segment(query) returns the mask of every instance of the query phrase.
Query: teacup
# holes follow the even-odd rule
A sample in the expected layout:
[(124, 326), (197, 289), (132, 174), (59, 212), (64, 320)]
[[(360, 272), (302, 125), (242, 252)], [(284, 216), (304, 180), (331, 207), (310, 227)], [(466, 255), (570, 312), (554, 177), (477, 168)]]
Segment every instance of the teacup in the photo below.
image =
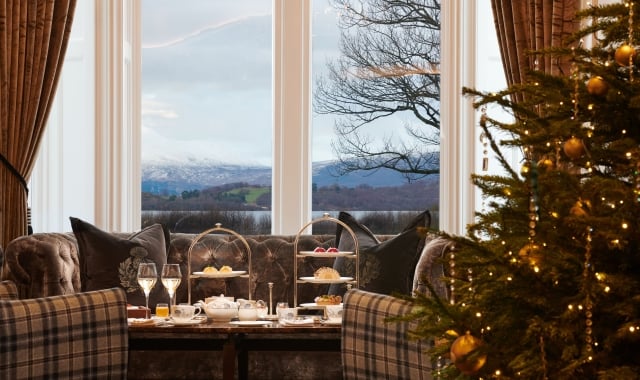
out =
[(243, 305), (238, 309), (238, 319), (241, 321), (253, 321), (257, 320), (258, 316), (258, 311), (256, 307), (248, 303)]
[(284, 321), (289, 322), (295, 320), (297, 316), (297, 308), (292, 308), (286, 307), (288, 308), (279, 308), (277, 312), (279, 321)]
[(183, 323), (188, 322), (201, 313), (201, 308), (198, 306), (194, 306), (186, 304), (180, 304), (172, 307), (171, 318), (175, 321), (179, 323)]
[(325, 308), (326, 316), (328, 321), (332, 323), (337, 323), (341, 322), (342, 318), (343, 309), (343, 305), (326, 305)]

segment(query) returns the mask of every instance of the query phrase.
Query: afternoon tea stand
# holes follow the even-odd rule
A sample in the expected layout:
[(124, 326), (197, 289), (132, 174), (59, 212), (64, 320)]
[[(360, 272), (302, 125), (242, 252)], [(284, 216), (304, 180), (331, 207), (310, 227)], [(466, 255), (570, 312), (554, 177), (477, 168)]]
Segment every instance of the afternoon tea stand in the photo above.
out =
[[(216, 223), (214, 227), (206, 230), (197, 235), (190, 244), (187, 255), (187, 269), (189, 276), (189, 280), (187, 285), (188, 293), (188, 303), (191, 304), (191, 279), (197, 278), (218, 279), (222, 279), (226, 280), (235, 277), (248, 277), (250, 283), (252, 277), (252, 265), (251, 261), (252, 255), (250, 247), (246, 239), (235, 231), (222, 227), (221, 223)], [(233, 273), (222, 276), (197, 274), (192, 272), (191, 261), (192, 250), (203, 237), (214, 232), (223, 232), (237, 237), (243, 244), (246, 250), (248, 259), (248, 268), (247, 275), (241, 274), (234, 275)], [(252, 300), (251, 287), (249, 283), (248, 290), (248, 300)]]
[[(324, 213), (322, 217), (312, 220), (303, 226), (296, 235), (294, 242), (294, 278), (296, 282), (294, 289), (294, 307), (298, 307), (298, 286), (301, 284), (316, 282), (312, 280), (298, 277), (298, 259), (312, 257), (313, 258), (342, 257), (355, 260), (355, 274), (353, 279), (347, 280), (340, 279), (332, 280), (327, 280), (320, 282), (325, 284), (340, 283), (346, 283), (348, 289), (354, 286), (359, 288), (360, 267), (359, 262), (359, 244), (356, 236), (352, 229), (346, 224), (337, 218), (331, 217), (328, 213)], [(302, 254), (298, 247), (299, 239), (306, 229), (314, 224), (326, 221), (341, 225), (350, 235), (354, 243), (354, 248), (353, 252), (347, 253), (322, 253), (306, 252)]]

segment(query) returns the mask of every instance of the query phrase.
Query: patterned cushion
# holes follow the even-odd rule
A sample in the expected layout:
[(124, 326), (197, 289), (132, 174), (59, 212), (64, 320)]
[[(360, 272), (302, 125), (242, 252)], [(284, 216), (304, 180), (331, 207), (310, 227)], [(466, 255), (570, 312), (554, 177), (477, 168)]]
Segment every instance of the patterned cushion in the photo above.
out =
[(61, 379), (99, 379), (125, 379), (127, 375), (128, 355), (128, 331), (125, 292), (121, 289), (109, 289), (98, 291), (24, 300), (0, 301), (0, 379), (38, 379), (42, 378)]
[(342, 352), (343, 374), (345, 380), (358, 379), (431, 379), (431, 362), (427, 351), (429, 347), (428, 343), (420, 340), (409, 339), (407, 333), (416, 327), (413, 323), (405, 322), (389, 322), (385, 320), (389, 317), (408, 314), (413, 306), (408, 302), (391, 296), (368, 292), (357, 289), (351, 289), (345, 295), (344, 302), (342, 332)]
[(3, 281), (1, 282), (0, 283), (0, 300), (14, 300), (18, 299), (18, 293), (17, 289), (15, 285), (12, 281)]
[[(349, 214), (345, 212), (340, 213), (338, 219), (346, 224), (354, 233), (358, 241), (360, 269), (359, 278), (359, 288), (368, 291), (385, 294), (401, 293), (408, 295), (412, 294), (414, 273), (430, 224), (430, 213), (426, 211), (416, 216), (405, 228), (401, 233), (381, 243), (372, 232)], [(354, 243), (351, 234), (339, 224), (335, 235), (339, 251), (354, 251)], [(342, 276), (355, 276), (355, 260), (351, 258), (340, 257), (335, 260), (334, 267)], [(345, 290), (343, 285), (331, 285), (329, 294), (342, 294)]]
[[(103, 231), (91, 224), (82, 220), (70, 217), (71, 225), (78, 244), (82, 291), (87, 291), (110, 288), (119, 286), (126, 290), (129, 303), (135, 305), (145, 305), (145, 297), (137, 282), (137, 269), (140, 262), (152, 262), (156, 264), (156, 269), (159, 275), (163, 266), (167, 261), (167, 250), (169, 234), (160, 224), (154, 224), (126, 237)], [(158, 280), (150, 295), (149, 306), (154, 310), (156, 302), (168, 302), (168, 296), (164, 288)]]

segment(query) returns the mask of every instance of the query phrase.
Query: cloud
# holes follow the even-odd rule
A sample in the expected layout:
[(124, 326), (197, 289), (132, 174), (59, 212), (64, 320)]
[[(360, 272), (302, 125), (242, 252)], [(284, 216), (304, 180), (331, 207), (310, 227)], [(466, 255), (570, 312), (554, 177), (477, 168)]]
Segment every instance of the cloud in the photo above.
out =
[[(171, 0), (143, 0), (142, 45), (142, 87), (143, 161), (162, 157), (179, 160), (185, 157), (258, 163), (270, 166), (272, 159), (272, 15), (271, 2), (264, 0), (190, 0), (186, 2)], [(314, 9), (314, 74), (320, 73), (328, 57), (337, 55), (334, 32), (324, 25), (337, 17), (325, 5)], [(331, 155), (329, 140), (325, 135), (314, 148), (314, 158), (328, 159)], [(332, 122), (322, 116), (323, 126), (314, 125), (314, 130), (332, 134)], [(333, 45), (323, 41), (333, 38)]]

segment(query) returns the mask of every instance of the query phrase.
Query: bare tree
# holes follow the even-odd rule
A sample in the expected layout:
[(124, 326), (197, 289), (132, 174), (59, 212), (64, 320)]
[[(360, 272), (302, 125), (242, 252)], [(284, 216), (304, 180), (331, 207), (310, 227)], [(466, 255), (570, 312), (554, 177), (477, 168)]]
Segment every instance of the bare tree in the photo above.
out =
[[(341, 174), (361, 170), (392, 169), (402, 173), (409, 181), (439, 172), (439, 157), (436, 148), (439, 144), (440, 114), (439, 100), (440, 96), (440, 0), (332, 0), (332, 5), (339, 14), (340, 42), (341, 57), (333, 62), (328, 62), (328, 75), (316, 79), (315, 112), (319, 114), (330, 114), (338, 116), (335, 127), (338, 136), (331, 144), (340, 162)], [(402, 140), (390, 135), (380, 138), (373, 138), (368, 132), (371, 126), (381, 119), (410, 114), (415, 118), (415, 123), (399, 123), (411, 138)]]

